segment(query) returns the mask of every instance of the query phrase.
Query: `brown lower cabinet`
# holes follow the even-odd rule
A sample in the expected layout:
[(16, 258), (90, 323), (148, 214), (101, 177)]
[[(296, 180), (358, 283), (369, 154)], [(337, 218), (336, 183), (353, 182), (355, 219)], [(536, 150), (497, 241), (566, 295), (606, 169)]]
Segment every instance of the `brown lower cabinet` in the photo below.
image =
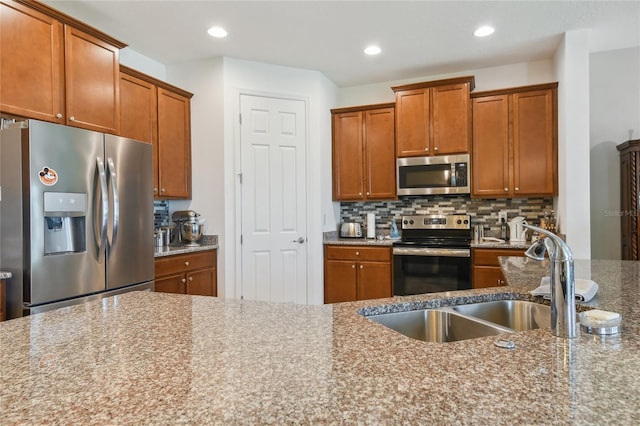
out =
[(217, 296), (217, 274), (216, 270), (217, 258), (217, 250), (207, 250), (192, 253), (175, 255), (156, 258), (155, 263), (155, 292), (162, 292), (196, 295), (213, 296)]
[(325, 268), (324, 303), (332, 303), (381, 298), (392, 296), (392, 280), (391, 247), (383, 247), (351, 246), (341, 245), (325, 245)]
[(482, 288), (502, 286), (506, 285), (506, 280), (502, 272), (498, 258), (501, 256), (519, 256), (524, 257), (524, 249), (506, 249), (474, 248), (472, 251), (472, 288)]

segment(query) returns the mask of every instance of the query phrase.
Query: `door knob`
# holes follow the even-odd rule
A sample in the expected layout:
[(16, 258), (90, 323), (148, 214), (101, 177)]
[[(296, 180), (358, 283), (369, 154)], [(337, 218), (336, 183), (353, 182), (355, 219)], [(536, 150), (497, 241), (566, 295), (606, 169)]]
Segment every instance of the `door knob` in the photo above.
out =
[(294, 240), (292, 240), (292, 242), (296, 242), (300, 244), (303, 244), (305, 242), (305, 238), (303, 237), (299, 237), (298, 239)]

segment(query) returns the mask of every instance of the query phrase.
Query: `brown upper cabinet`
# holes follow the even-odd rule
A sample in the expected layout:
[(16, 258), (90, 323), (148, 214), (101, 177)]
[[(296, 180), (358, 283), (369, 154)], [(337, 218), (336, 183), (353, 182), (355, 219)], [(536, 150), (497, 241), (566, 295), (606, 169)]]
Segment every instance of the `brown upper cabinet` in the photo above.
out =
[(190, 100), (193, 95), (188, 92), (127, 67), (121, 66), (120, 82), (121, 122), (121, 135), (130, 138), (150, 143), (154, 145), (154, 197), (160, 199), (191, 199), (191, 147), (190, 124)]
[(454, 154), (468, 153), (470, 148), (471, 126), (471, 114), (470, 93), (475, 86), (474, 76), (469, 76), (393, 87), (396, 97), (396, 149), (397, 157), (405, 157)]
[(474, 197), (496, 198), (515, 197), (541, 197), (558, 195), (557, 140), (557, 83), (545, 84), (475, 93), (471, 95), (473, 108), (472, 193)]
[(394, 103), (348, 108), (332, 109), (332, 120), (333, 200), (350, 201), (396, 199), (395, 156)]
[(91, 27), (36, 1), (30, 0), (0, 0), (0, 89), (0, 112), (21, 118), (30, 118), (115, 134), (119, 133), (119, 50), (126, 45)]

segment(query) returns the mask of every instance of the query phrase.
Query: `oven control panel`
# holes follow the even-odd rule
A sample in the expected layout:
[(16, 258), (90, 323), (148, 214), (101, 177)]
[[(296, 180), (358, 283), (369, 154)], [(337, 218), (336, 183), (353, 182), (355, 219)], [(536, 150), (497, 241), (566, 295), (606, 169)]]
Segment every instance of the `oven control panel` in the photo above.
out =
[(402, 229), (470, 229), (470, 215), (413, 215), (411, 216), (402, 216)]

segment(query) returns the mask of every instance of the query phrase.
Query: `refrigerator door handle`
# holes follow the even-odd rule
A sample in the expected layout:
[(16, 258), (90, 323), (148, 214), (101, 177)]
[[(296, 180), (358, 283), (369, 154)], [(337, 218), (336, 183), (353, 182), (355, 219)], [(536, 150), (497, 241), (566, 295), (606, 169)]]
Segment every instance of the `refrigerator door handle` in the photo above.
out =
[(108, 213), (109, 205), (105, 167), (103, 161), (97, 156), (96, 163), (100, 186), (100, 194), (101, 198), (100, 202), (101, 206), (100, 231), (100, 238), (98, 248), (98, 261), (102, 262), (104, 259), (106, 247), (106, 241), (108, 226)]
[(119, 198), (119, 194), (117, 186), (117, 180), (116, 169), (112, 158), (108, 158), (107, 167), (111, 192), (111, 196), (113, 201), (113, 215), (112, 234), (110, 244), (111, 246), (115, 245), (118, 233), (119, 225), (119, 213), (120, 207)]

